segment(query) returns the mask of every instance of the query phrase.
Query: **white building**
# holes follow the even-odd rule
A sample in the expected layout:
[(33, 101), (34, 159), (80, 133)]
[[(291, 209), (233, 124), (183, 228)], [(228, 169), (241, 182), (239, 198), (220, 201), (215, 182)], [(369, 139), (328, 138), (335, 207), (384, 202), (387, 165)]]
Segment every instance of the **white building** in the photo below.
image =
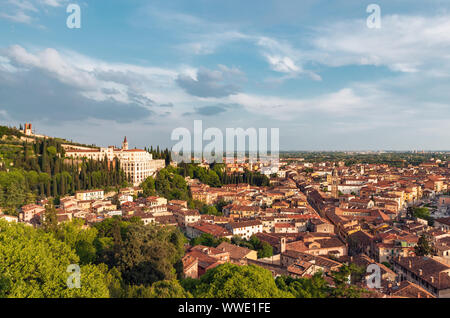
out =
[(133, 202), (133, 196), (124, 194), (121, 194), (118, 198), (119, 204), (121, 205), (127, 202)]
[(0, 219), (3, 219), (7, 221), (7, 222), (16, 223), (18, 222), (18, 218), (19, 217), (15, 216), (6, 215), (1, 212), (0, 213)]
[(87, 190), (83, 191), (77, 191), (75, 194), (76, 201), (77, 200), (85, 201), (90, 200), (103, 200), (104, 198), (104, 190)]
[(119, 159), (121, 168), (127, 177), (131, 179), (133, 185), (137, 186), (148, 177), (154, 175), (159, 170), (165, 167), (165, 160), (153, 160), (151, 153), (141, 149), (128, 149), (128, 144), (127, 139), (125, 136), (121, 149), (115, 148), (113, 145), (106, 148), (87, 150), (71, 149), (66, 151), (67, 157), (80, 158), (84, 158), (96, 160), (102, 160), (106, 157), (109, 161), (113, 161), (115, 158)]
[(237, 222), (232, 222), (228, 223), (225, 227), (234, 235), (236, 235), (244, 239), (248, 240), (252, 236), (257, 233), (259, 233), (263, 232), (263, 225), (261, 221), (257, 220), (251, 220), (247, 221)]
[[(338, 187), (338, 191), (342, 192), (344, 194), (350, 194), (354, 193), (357, 195), (359, 195), (359, 193), (363, 185), (344, 184), (339, 184)], [(331, 191), (332, 187), (331, 185), (328, 185), (328, 191)]]
[(275, 166), (265, 166), (261, 167), (261, 174), (268, 176), (272, 175), (273, 174), (277, 174), (279, 170), (278, 166), (277, 165)]
[(441, 195), (438, 200), (437, 206), (439, 211), (442, 213), (447, 213), (450, 209), (450, 196), (446, 195)]

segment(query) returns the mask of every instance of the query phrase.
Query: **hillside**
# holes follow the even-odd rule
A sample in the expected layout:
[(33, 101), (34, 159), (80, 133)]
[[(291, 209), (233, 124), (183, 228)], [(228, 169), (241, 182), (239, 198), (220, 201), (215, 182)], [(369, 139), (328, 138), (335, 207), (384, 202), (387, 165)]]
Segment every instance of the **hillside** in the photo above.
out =
[(90, 146), (72, 143), (60, 138), (34, 138), (26, 136), (19, 130), (15, 128), (0, 126), (0, 206), (4, 213), (15, 215), (22, 205), (35, 202), (39, 198), (51, 197), (58, 200), (60, 196), (72, 194), (76, 191), (90, 189), (120, 187), (128, 185), (125, 175), (120, 169), (120, 163), (116, 160), (111, 163), (106, 161), (76, 160), (65, 158), (64, 145), (69, 145), (86, 147)]

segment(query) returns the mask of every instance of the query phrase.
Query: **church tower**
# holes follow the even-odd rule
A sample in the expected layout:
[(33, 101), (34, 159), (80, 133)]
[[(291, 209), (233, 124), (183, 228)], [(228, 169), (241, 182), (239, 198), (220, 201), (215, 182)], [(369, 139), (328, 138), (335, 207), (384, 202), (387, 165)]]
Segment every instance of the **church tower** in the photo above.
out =
[(331, 184), (331, 193), (333, 198), (338, 199), (339, 197), (339, 193), (338, 189), (339, 179), (338, 172), (336, 168), (334, 168), (332, 173)]
[(122, 144), (122, 150), (128, 150), (128, 144), (126, 136), (125, 136), (124, 140)]
[(32, 128), (32, 124), (30, 123), (25, 123), (24, 130), (23, 128), (23, 133), (28, 136), (33, 135)]

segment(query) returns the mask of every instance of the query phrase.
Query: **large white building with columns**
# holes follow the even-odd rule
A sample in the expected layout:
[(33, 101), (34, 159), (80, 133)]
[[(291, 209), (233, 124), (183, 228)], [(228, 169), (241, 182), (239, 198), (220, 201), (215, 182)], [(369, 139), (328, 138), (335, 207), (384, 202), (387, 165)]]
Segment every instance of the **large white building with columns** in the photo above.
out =
[(151, 153), (141, 149), (128, 149), (128, 144), (127, 139), (125, 136), (121, 149), (112, 146), (89, 150), (71, 149), (66, 149), (66, 156), (74, 158), (85, 158), (95, 160), (102, 160), (106, 157), (110, 162), (115, 158), (119, 159), (121, 168), (127, 177), (131, 179), (133, 185), (137, 186), (148, 177), (155, 175), (157, 171), (165, 167), (165, 160), (153, 160)]

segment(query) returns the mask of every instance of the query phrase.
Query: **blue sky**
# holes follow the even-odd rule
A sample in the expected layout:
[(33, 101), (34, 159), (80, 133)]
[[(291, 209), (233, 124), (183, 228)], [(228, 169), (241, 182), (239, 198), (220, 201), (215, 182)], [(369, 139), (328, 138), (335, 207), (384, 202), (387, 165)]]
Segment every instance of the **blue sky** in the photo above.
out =
[[(119, 144), (125, 134), (132, 146), (174, 145), (169, 136), (175, 127), (185, 127), (192, 130), (194, 120), (203, 119), (203, 127), (234, 128), (280, 128), (280, 150), (433, 150), (450, 149), (450, 4), (444, 0), (415, 1), (411, 0), (369, 1), (276, 0), (254, 1), (173, 0), (167, 1), (114, 0), (79, 1), (52, 0), (3, 0), (0, 4), (0, 122), (7, 125), (32, 122), (37, 132), (100, 145)], [(72, 2), (81, 7), (81, 29), (68, 29), (66, 8)], [(381, 29), (368, 28), (366, 7), (373, 2), (381, 7)]]

